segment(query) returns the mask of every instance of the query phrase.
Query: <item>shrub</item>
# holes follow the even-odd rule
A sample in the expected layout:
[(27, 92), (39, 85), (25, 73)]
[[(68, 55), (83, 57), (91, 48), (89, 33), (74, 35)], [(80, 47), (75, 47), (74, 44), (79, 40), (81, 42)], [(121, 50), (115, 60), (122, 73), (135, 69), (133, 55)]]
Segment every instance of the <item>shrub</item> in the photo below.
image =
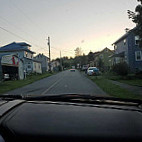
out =
[(123, 62), (121, 63), (120, 63), (113, 65), (112, 70), (114, 72), (118, 74), (118, 75), (125, 76), (128, 74), (129, 70), (127, 63)]

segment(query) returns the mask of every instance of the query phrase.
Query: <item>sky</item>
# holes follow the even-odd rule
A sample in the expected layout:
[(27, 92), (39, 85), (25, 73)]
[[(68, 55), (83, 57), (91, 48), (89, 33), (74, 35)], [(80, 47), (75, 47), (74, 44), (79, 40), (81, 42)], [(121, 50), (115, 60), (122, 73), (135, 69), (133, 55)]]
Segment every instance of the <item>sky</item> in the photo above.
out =
[(107, 47), (113, 50), (112, 44), (120, 37), (124, 34), (126, 28), (132, 29), (135, 25), (129, 18), (128, 20), (127, 10), (132, 10), (133, 12), (138, 4), (137, 0), (0, 0), (0, 47), (13, 42), (24, 42), (28, 43), (33, 46), (30, 48), (37, 53), (35, 54), (42, 53), (48, 56), (49, 52), (48, 53), (47, 39), (49, 35), (51, 43), (51, 59), (56, 59), (54, 58), (60, 57), (60, 50), (62, 56), (74, 57), (75, 52), (73, 51), (78, 47), (82, 48), (83, 53), (87, 54), (91, 51), (94, 52), (99, 51)]

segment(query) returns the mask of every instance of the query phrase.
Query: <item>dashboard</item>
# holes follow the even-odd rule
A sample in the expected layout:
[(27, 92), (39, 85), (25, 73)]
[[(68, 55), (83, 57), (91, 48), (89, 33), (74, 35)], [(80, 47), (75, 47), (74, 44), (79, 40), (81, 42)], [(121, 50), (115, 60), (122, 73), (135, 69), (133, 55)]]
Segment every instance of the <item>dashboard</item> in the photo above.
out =
[(95, 141), (99, 141), (103, 142), (110, 141), (117, 142), (138, 141), (142, 141), (142, 110), (136, 107), (132, 106), (102, 105), (84, 104), (78, 103), (61, 102), (41, 101), (23, 101), (20, 100), (16, 101), (12, 101), (4, 103), (1, 107), (3, 107), (3, 114), (0, 108), (0, 112), (1, 116), (0, 123), (0, 142), (12, 142), (10, 141), (19, 142), (24, 142), (31, 141), (35, 142), (54, 141), (78, 142), (80, 141), (84, 142)]

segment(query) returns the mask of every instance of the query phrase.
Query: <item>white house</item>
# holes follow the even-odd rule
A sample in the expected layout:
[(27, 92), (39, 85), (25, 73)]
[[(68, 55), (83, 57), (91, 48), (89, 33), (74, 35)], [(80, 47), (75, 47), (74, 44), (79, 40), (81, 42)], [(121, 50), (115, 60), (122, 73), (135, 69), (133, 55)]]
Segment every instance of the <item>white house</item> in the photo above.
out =
[(41, 62), (42, 72), (43, 73), (47, 71), (48, 71), (49, 67), (48, 66), (49, 58), (43, 54), (38, 54), (38, 55), (34, 57), (34, 59)]
[(31, 45), (28, 44), (24, 42), (19, 42), (21, 43), (12, 42), (14, 43), (11, 43), (0, 48), (0, 55), (7, 54), (11, 55), (15, 55), (19, 57), (18, 58), (23, 60), (24, 70), (28, 73), (32, 73), (33, 71), (33, 54), (34, 54), (36, 53), (30, 50)]
[(33, 60), (33, 72), (36, 73), (42, 74), (42, 71), (41, 62), (36, 60)]

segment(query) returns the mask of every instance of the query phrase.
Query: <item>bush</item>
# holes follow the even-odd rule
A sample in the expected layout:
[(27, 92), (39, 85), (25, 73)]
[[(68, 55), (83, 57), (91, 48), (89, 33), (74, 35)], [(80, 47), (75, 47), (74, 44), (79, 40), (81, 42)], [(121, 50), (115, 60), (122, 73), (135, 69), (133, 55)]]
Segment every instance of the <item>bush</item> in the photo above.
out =
[(124, 76), (128, 75), (129, 69), (127, 63), (123, 62), (124, 63), (120, 63), (113, 65), (112, 70), (114, 72), (118, 74), (119, 75)]

